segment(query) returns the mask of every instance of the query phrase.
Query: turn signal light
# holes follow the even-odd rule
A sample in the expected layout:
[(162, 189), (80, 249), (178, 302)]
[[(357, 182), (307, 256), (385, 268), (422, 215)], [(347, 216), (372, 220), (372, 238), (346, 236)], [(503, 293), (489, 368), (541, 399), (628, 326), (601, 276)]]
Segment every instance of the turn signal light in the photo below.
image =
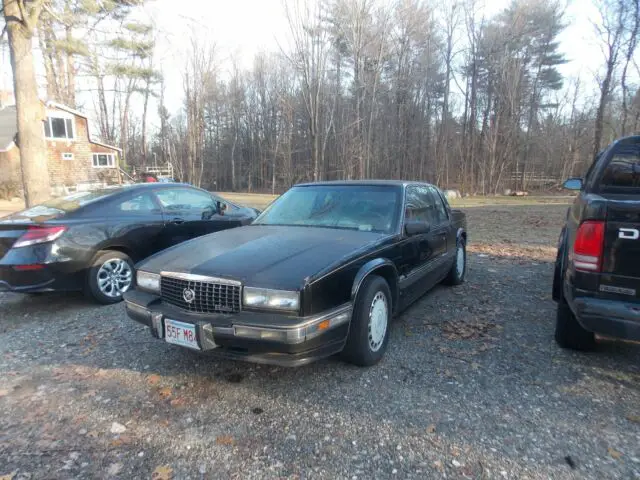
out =
[(605, 222), (601, 221), (585, 221), (579, 226), (576, 236), (573, 249), (573, 262), (576, 270), (595, 272), (599, 272), (601, 268), (604, 244)]
[(67, 227), (63, 226), (31, 226), (12, 246), (12, 248), (17, 248), (54, 241), (64, 233)]

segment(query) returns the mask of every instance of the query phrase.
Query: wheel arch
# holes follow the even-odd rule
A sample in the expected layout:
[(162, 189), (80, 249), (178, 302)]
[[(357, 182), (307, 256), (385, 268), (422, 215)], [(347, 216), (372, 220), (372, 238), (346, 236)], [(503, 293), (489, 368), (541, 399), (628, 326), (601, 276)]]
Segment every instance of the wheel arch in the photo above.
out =
[(116, 244), (112, 245), (105, 245), (98, 249), (94, 254), (92, 258), (92, 264), (98, 256), (109, 251), (116, 251), (127, 255), (134, 263), (134, 264), (140, 260), (136, 254), (134, 250), (124, 245)]
[(467, 233), (465, 229), (463, 228), (458, 228), (456, 235), (456, 240), (461, 239), (465, 242), (465, 246), (467, 243)]
[(395, 312), (397, 308), (399, 295), (398, 286), (398, 275), (396, 266), (391, 260), (384, 258), (377, 258), (368, 261), (360, 268), (356, 275), (352, 286), (351, 297), (351, 301), (355, 303), (357, 296), (364, 281), (370, 275), (374, 274), (384, 278), (388, 285), (392, 296), (392, 307)]

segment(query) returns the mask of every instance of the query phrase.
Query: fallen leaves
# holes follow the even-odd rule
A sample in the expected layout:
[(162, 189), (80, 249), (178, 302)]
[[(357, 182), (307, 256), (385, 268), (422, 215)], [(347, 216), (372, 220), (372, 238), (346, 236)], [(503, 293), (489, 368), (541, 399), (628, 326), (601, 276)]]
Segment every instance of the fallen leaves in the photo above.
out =
[(610, 447), (608, 449), (608, 454), (613, 458), (617, 460), (621, 458), (622, 454), (622, 453), (619, 452)]
[(632, 415), (630, 414), (626, 416), (626, 418), (627, 420), (634, 423), (639, 423), (640, 425), (640, 416), (636, 415)]
[(159, 383), (161, 379), (161, 377), (157, 374), (152, 374), (147, 377), (147, 383), (150, 385), (155, 385)]
[(116, 439), (115, 439), (110, 442), (110, 446), (115, 448), (133, 443), (134, 438), (128, 435), (121, 435)]
[(173, 470), (169, 465), (157, 466), (152, 473), (151, 480), (171, 480), (173, 477)]
[[(9, 394), (11, 392), (7, 389), (0, 389), (0, 398), (1, 398)], [(0, 478), (1, 480), (1, 476)]]
[(235, 442), (234, 438), (229, 435), (221, 435), (223, 436), (218, 436), (215, 441), (217, 445), (233, 445), (236, 443)]
[(431, 424), (426, 428), (427, 433), (432, 434), (436, 432), (436, 428), (435, 424)]
[(170, 405), (173, 407), (181, 407), (185, 406), (186, 402), (186, 399), (183, 397), (176, 397), (178, 398), (174, 398), (170, 401)]
[(495, 328), (496, 328), (496, 324), (492, 322), (481, 321), (472, 323), (463, 321), (449, 321), (441, 325), (441, 329), (445, 337), (450, 340), (465, 340), (483, 338), (488, 337), (489, 332)]
[(0, 480), (13, 480), (15, 476), (18, 473), (15, 471), (13, 472), (8, 474), (2, 475), (0, 475)]
[(159, 395), (161, 399), (166, 399), (171, 397), (172, 395), (172, 390), (170, 387), (166, 387), (164, 388), (163, 388), (158, 391), (158, 395)]

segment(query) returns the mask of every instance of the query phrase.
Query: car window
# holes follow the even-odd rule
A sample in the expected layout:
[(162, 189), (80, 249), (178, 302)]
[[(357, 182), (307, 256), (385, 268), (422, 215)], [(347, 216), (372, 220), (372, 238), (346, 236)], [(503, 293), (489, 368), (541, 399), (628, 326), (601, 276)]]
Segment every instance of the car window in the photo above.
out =
[(439, 191), (433, 186), (428, 188), (429, 190), (435, 207), (434, 212), (438, 225), (448, 220), (448, 215), (447, 211), (443, 202), (443, 198)]
[(116, 205), (116, 209), (123, 213), (130, 214), (142, 214), (159, 213), (159, 210), (156, 206), (150, 193), (143, 193), (127, 200), (118, 202)]
[(407, 204), (405, 214), (406, 220), (421, 221), (425, 221), (432, 225), (440, 223), (436, 210), (434, 200), (428, 187), (424, 186), (409, 186), (406, 193), (407, 199)]
[(268, 207), (253, 223), (253, 225), (280, 225), (337, 228), (389, 233), (397, 227), (400, 207), (399, 203), (400, 189), (396, 186), (358, 185), (315, 185), (295, 187), (289, 190)]
[(169, 211), (188, 210), (201, 210), (212, 207), (215, 203), (210, 194), (202, 191), (186, 188), (169, 188), (156, 191), (156, 195), (164, 209)]
[(622, 191), (630, 189), (635, 190), (640, 190), (640, 150), (628, 148), (618, 151), (610, 160), (603, 173), (600, 183), (601, 188), (608, 190), (618, 190)]

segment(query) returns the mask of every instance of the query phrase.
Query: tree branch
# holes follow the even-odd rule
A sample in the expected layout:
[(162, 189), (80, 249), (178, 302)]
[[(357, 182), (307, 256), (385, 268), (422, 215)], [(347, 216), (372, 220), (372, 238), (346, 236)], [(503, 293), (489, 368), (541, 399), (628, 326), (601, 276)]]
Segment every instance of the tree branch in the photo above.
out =
[(38, 19), (44, 6), (45, 0), (34, 0), (32, 8), (30, 14), (27, 10), (25, 4), (25, 0), (16, 0), (18, 4), (22, 18), (22, 22), (29, 32), (30, 34), (34, 31)]

